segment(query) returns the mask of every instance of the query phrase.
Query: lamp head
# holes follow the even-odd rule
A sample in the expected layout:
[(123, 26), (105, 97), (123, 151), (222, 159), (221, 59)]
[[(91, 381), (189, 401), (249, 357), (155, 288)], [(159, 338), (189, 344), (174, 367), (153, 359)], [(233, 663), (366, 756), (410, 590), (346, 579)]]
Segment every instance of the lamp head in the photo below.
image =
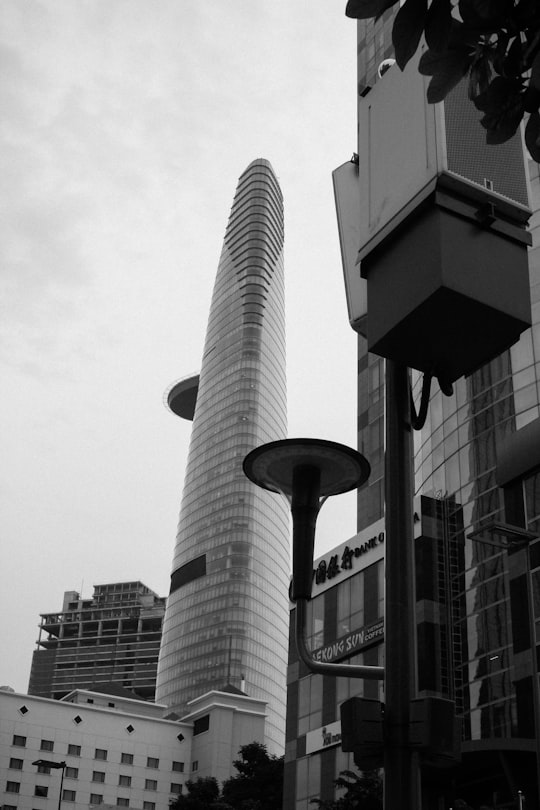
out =
[(367, 481), (370, 473), (370, 464), (360, 453), (346, 446), (325, 440), (300, 438), (275, 441), (256, 448), (245, 457), (243, 464), (244, 473), (252, 482), (265, 489), (285, 495), (290, 502), (293, 521), (293, 575), (291, 593), (292, 600), (311, 597), (315, 527), (320, 507), (327, 497), (346, 492), (359, 487)]
[(39, 759), (31, 763), (34, 765), (39, 766), (48, 767), (52, 769), (62, 769), (66, 767), (66, 762), (64, 761), (59, 762), (48, 760), (43, 759)]
[(360, 453), (344, 445), (329, 441), (317, 439), (299, 438), (271, 442), (254, 449), (245, 458), (243, 464), (244, 473), (252, 482), (265, 489), (285, 495), (290, 502), (293, 498), (295, 470), (302, 466), (317, 468), (320, 473), (319, 497), (324, 498), (329, 496), (343, 493), (359, 487), (367, 481), (370, 473), (370, 465)]

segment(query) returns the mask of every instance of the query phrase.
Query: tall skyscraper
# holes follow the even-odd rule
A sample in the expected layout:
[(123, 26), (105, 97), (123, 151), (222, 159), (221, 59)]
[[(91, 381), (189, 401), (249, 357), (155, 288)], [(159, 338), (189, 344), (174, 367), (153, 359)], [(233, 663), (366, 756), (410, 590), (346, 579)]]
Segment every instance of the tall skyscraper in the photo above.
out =
[(155, 694), (156, 670), (161, 637), (161, 628), (165, 607), (165, 597), (160, 597), (140, 582), (122, 582), (95, 586), (92, 599), (84, 599), (75, 591), (65, 591), (61, 612), (42, 614), (37, 649), (33, 655), (29, 686), (29, 694), (50, 698), (60, 699), (73, 690), (115, 685), (134, 692), (140, 698), (153, 701)]
[(242, 472), (242, 459), (255, 446), (286, 437), (285, 323), (283, 261), (283, 201), (278, 182), (269, 161), (259, 159), (252, 162), (239, 179), (217, 272), (199, 380), (193, 377), (172, 387), (167, 400), (175, 414), (194, 419), (158, 669), (157, 700), (181, 714), (190, 700), (210, 690), (232, 686), (268, 703), (266, 739), (270, 751), (281, 751), (284, 743), (285, 701), (288, 626), (289, 514), (287, 504), (251, 484)]

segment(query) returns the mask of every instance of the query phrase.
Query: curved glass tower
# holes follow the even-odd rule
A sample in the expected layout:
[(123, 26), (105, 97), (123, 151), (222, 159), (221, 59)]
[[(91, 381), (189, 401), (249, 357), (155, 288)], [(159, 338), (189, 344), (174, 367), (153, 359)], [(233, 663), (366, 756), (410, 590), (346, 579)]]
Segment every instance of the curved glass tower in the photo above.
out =
[(250, 483), (242, 472), (242, 460), (257, 445), (286, 437), (285, 323), (283, 261), (283, 201), (277, 180), (269, 161), (258, 159), (251, 163), (239, 179), (215, 281), (198, 388), (195, 376), (172, 387), (168, 399), (171, 409), (183, 417), (194, 418), (158, 669), (156, 699), (181, 714), (190, 700), (213, 689), (234, 686), (252, 697), (267, 701), (266, 742), (270, 751), (281, 752), (284, 744), (288, 621), (289, 543), (289, 511), (286, 503)]

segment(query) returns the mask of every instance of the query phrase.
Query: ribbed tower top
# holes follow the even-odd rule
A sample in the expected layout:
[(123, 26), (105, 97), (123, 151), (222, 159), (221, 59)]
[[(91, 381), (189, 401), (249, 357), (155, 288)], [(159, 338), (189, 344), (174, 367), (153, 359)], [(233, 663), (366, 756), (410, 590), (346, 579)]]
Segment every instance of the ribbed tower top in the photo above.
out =
[[(271, 233), (273, 239), (280, 252), (283, 247), (284, 230), (283, 213), (283, 196), (274, 170), (270, 161), (264, 158), (256, 158), (251, 162), (240, 176), (225, 235), (225, 241), (230, 248), (229, 242), (236, 242), (230, 238), (236, 235), (236, 220), (242, 218), (242, 232), (248, 225), (241, 216), (246, 194), (250, 193), (250, 179), (256, 172), (258, 168), (263, 167), (269, 172), (272, 180), (272, 187), (276, 194), (276, 207), (272, 207), (276, 217)], [(165, 402), (171, 411), (182, 418), (193, 421), (200, 378), (199, 373), (192, 373), (172, 384), (165, 394)], [(254, 220), (259, 219), (253, 210), (250, 225)], [(261, 230), (261, 220), (257, 228)]]
[(278, 239), (277, 250), (283, 249), (284, 228), (283, 207), (283, 196), (276, 175), (270, 162), (262, 157), (251, 162), (239, 178), (235, 196), (231, 210), (225, 236), (225, 241), (228, 247), (231, 248), (230, 241), (231, 231), (234, 231), (238, 219), (242, 225), (241, 233), (245, 233), (246, 225), (243, 214), (243, 210), (248, 203), (251, 211), (251, 222), (256, 221), (258, 212), (253, 200), (253, 184), (258, 182), (256, 178), (259, 169), (264, 168), (267, 181), (259, 187), (267, 194), (269, 189), (275, 197), (271, 206), (271, 210), (274, 215), (271, 229), (266, 222), (267, 232), (273, 239)]

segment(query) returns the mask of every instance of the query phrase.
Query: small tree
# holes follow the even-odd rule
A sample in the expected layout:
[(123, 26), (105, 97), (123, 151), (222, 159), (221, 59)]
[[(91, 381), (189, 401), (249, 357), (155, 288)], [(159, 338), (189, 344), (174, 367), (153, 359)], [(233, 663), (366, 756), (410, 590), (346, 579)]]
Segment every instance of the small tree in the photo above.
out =
[(257, 742), (242, 746), (239, 751), (240, 757), (232, 763), (239, 774), (225, 781), (222, 788), (222, 800), (236, 810), (281, 810), (283, 787), (283, 757), (279, 758), (268, 754), (266, 746)]
[(383, 785), (382, 780), (377, 771), (368, 771), (358, 774), (348, 770), (341, 772), (339, 777), (333, 783), (338, 788), (345, 789), (346, 793), (333, 801), (323, 801), (319, 799), (312, 799), (310, 803), (317, 804), (320, 810), (382, 810)]
[(222, 806), (219, 801), (220, 793), (218, 782), (214, 777), (206, 777), (193, 780), (188, 780), (186, 783), (187, 794), (181, 794), (171, 801), (169, 806), (174, 810), (210, 810), (219, 810)]
[[(469, 97), (483, 114), (480, 124), (487, 130), (486, 140), (489, 145), (507, 141), (516, 131), (525, 114), (529, 114), (525, 132), (526, 143), (532, 157), (540, 163), (540, 0), (406, 0), (395, 16), (392, 35), (397, 63), (402, 70), (416, 51), (424, 34), (428, 49), (420, 58), (419, 72), (431, 77), (427, 93), (428, 102), (435, 103), (443, 100), (453, 87), (465, 76), (469, 76)], [(377, 18), (400, 0), (347, 0), (346, 16), (359, 19)]]

